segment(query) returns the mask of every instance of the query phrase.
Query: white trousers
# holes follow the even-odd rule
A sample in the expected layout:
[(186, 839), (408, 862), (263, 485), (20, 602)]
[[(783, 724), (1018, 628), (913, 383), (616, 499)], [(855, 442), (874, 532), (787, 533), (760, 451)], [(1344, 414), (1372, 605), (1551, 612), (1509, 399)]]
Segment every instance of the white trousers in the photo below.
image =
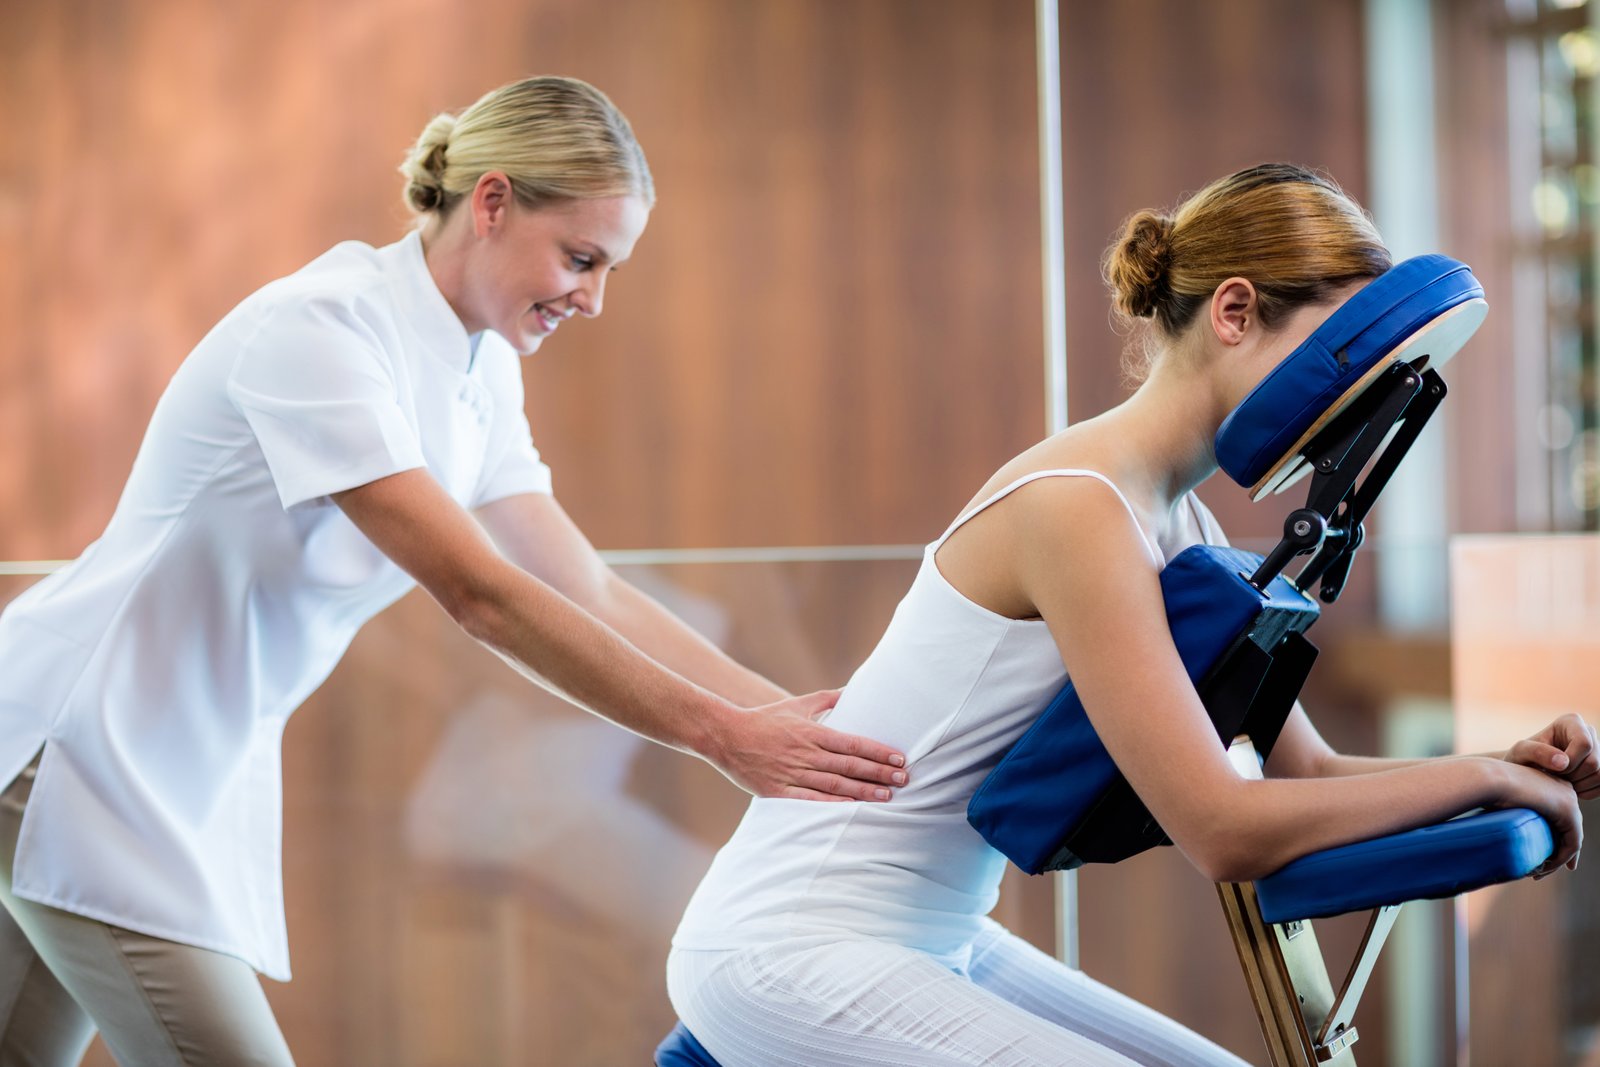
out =
[(1237, 1057), (1174, 1021), (1060, 963), (989, 920), (964, 972), (950, 969), (924, 953), (884, 941), (802, 937), (772, 945), (723, 951), (673, 949), (668, 961), (668, 988), (674, 1006), (691, 1032), (724, 1067), (1061, 1067), (1151, 1065), (1155, 1067), (1248, 1067)]

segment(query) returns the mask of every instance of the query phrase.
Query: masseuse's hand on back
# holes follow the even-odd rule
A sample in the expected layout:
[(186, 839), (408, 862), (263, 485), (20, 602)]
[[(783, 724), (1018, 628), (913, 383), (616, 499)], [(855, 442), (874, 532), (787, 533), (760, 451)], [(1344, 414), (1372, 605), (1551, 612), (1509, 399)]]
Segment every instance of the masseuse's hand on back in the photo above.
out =
[[(653, 740), (707, 759), (743, 788), (764, 796), (822, 799), (881, 799), (884, 788), (904, 779), (902, 757), (887, 746), (834, 731), (811, 721), (831, 707), (838, 694), (827, 693), (787, 699), (751, 710), (740, 707), (668, 669), (588, 611), (503, 555), (473, 516), (457, 504), (426, 471), (417, 468), (334, 495), (346, 515), (381, 551), (419, 582), (466, 631), (532, 679), (574, 703)], [(662, 621), (652, 617), (645, 629), (660, 636)], [(688, 648), (686, 638), (662, 647)]]
[(889, 747), (868, 739), (833, 730), (812, 721), (830, 710), (838, 698), (838, 691), (824, 691), (751, 709), (739, 723), (738, 736), (723, 747), (719, 758), (712, 761), (738, 786), (758, 796), (818, 800), (889, 800), (892, 786), (905, 783), (904, 758)]

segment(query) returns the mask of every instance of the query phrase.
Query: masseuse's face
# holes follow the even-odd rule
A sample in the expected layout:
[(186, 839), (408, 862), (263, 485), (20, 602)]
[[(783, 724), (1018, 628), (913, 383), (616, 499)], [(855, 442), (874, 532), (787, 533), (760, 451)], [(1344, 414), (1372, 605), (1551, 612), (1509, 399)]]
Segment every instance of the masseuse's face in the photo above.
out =
[(629, 257), (648, 220), (649, 208), (636, 196), (579, 200), (531, 209), (517, 202), (507, 186), (500, 195), (474, 199), (474, 231), (478, 238), (472, 270), (474, 317), (480, 326), (495, 330), (521, 354), (532, 355), (563, 322), (575, 316), (594, 317), (601, 313), (607, 276)]

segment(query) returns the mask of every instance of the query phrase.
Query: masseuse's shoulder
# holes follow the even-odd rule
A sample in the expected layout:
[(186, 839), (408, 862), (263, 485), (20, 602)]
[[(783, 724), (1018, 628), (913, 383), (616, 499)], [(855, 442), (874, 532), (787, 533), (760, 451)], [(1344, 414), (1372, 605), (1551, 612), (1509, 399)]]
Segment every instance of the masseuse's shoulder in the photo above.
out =
[(391, 315), (393, 301), (379, 250), (360, 241), (346, 241), (336, 245), (295, 271), (268, 283), (251, 295), (242, 307), (251, 307), (263, 319), (292, 320), (296, 315), (314, 318), (320, 314), (346, 315), (363, 318)]
[(300, 269), (265, 285), (240, 305), (217, 329), (231, 375), (309, 375), (316, 378), (342, 373), (388, 375), (404, 345), (403, 309), (399, 306), (379, 249), (351, 240), (335, 246)]
[(277, 395), (318, 388), (330, 381), (385, 380), (393, 374), (402, 334), (398, 310), (377, 249), (357, 241), (338, 244), (300, 269), (263, 286), (232, 311), (197, 348), (192, 358), (220, 366), (231, 391), (245, 390)]

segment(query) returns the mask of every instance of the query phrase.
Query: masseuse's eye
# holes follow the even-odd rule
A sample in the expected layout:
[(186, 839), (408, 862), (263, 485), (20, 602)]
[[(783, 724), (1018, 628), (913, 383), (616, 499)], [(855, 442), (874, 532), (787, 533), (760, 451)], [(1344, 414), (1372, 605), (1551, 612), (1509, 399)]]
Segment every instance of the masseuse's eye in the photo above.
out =
[(571, 267), (574, 271), (582, 272), (591, 269), (594, 265), (594, 261), (592, 257), (577, 253), (573, 253), (568, 256)]

